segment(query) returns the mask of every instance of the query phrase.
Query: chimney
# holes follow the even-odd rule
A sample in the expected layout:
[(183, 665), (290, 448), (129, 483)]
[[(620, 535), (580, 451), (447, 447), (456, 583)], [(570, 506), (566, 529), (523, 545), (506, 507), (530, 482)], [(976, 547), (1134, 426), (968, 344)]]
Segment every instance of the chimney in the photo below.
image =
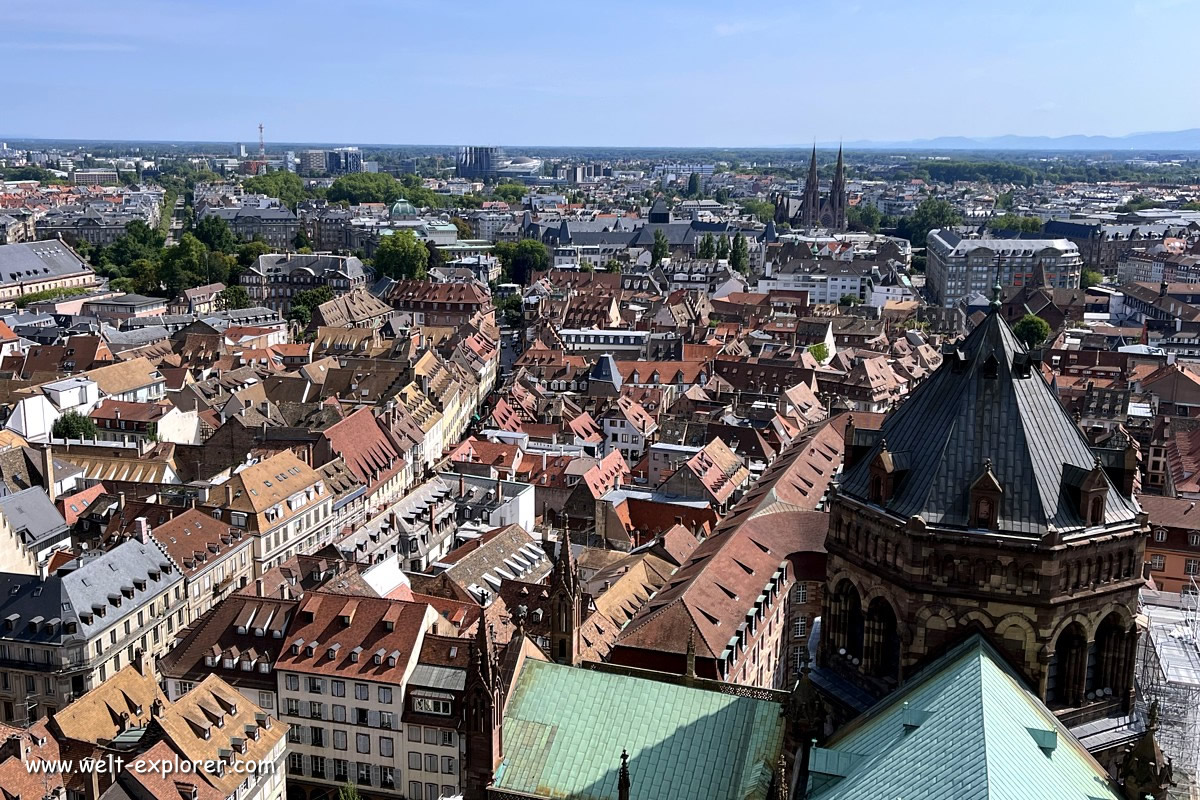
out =
[(261, 597), (263, 594), (263, 582), (261, 578), (255, 580), (255, 595)]
[(225, 486), (226, 492), (226, 505), (231, 507), (234, 497), (233, 488), (227, 481)]
[(55, 478), (55, 474), (53, 462), (52, 446), (48, 443), (39, 448), (40, 465), (42, 474), (43, 486), (51, 502), (56, 501)]
[(547, 453), (543, 449), (542, 456), (542, 471), (545, 472), (547, 465)]
[(504, 502), (504, 497), (503, 480), (498, 478), (497, 481), (496, 495), (497, 499), (497, 505), (502, 505)]
[(118, 511), (123, 512), (126, 506), (126, 495), (124, 491), (120, 491), (117, 496), (118, 500)]
[(150, 530), (147, 517), (139, 517), (134, 520), (134, 536), (140, 543), (147, 544), (149, 541), (149, 534)]

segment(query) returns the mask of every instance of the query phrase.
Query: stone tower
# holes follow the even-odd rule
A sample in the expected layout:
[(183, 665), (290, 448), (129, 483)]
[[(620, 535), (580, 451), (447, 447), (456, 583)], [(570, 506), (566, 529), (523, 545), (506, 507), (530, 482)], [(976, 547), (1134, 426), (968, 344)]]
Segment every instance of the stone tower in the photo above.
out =
[(464, 691), (465, 712), (464, 717), (465, 755), (463, 774), (463, 793), (465, 800), (482, 800), (503, 755), (502, 731), (504, 700), (499, 674), (499, 664), (485, 619), (481, 619), (475, 641), (472, 645), (471, 662)]
[(1026, 676), (1035, 692), (1054, 710), (1101, 704), (1129, 709), (1137, 634), (1135, 615), (1147, 529), (1144, 515), (1122, 491), (1124, 464), (1108, 464), (1106, 453), (1092, 450), (1041, 375), (1039, 351), (1027, 352), (1001, 317), (997, 298), (987, 318), (963, 341), (945, 349), (943, 365), (874, 431), (851, 430), (846, 467), (832, 501), (820, 663), (879, 695), (892, 688), (914, 668), (974, 630), (982, 630)]
[(577, 665), (581, 657), (582, 593), (570, 550), (570, 542), (565, 536), (560, 544), (560, 551), (550, 578), (550, 589), (549, 606), (552, 616), (550, 630), (550, 654), (552, 659), (562, 664)]

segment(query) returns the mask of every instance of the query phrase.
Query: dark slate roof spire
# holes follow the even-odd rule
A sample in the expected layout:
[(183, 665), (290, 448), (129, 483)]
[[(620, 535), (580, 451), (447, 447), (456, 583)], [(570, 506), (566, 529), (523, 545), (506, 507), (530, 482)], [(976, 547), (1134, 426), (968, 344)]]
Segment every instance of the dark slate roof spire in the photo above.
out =
[(628, 752), (623, 748), (621, 755), (621, 764), (619, 772), (618, 785), (618, 800), (629, 800), (630, 794), (631, 784), (628, 765)]
[[(998, 504), (996, 529), (1002, 534), (1039, 538), (1047, 534), (1135, 523), (1135, 508), (1105, 476), (1098, 476), (1106, 488), (1102, 525), (1092, 526), (1080, 514), (1079, 493), (1084, 479), (1094, 472), (1095, 454), (1042, 376), (1038, 356), (1027, 351), (1000, 314), (992, 313), (964, 340), (948, 350), (940, 368), (885, 420), (878, 440), (870, 452), (847, 469), (840, 482), (841, 494), (879, 506), (903, 521), (919, 515), (929, 526), (973, 530), (969, 513), (970, 488), (986, 458), (1004, 495)], [(871, 468), (885, 445), (889, 455), (898, 464), (886, 502), (871, 501)]]

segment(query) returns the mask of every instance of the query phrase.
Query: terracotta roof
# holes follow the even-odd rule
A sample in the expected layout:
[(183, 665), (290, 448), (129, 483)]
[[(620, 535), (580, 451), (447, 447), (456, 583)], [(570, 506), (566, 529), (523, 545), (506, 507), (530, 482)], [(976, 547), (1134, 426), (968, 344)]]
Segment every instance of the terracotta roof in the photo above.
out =
[(436, 614), (428, 604), (380, 598), (355, 597), (313, 592), (306, 595), (298, 608), (296, 621), (284, 643), (285, 648), (277, 664), (278, 669), (351, 678), (361, 678), (397, 684), (402, 682), (411, 663), (415, 663), (425, 630)]
[(185, 576), (197, 573), (207, 568), (212, 563), (244, 545), (244, 534), (218, 519), (195, 509), (188, 509), (165, 523), (151, 528), (151, 535)]
[(152, 422), (162, 418), (175, 407), (169, 405), (134, 402), (105, 399), (88, 415), (94, 420), (121, 420), (143, 422)]
[(666, 586), (637, 614), (620, 635), (619, 644), (631, 647), (678, 653), (686, 652), (690, 633), (694, 630), (697, 655), (718, 660), (776, 571), (797, 551), (823, 551), (828, 519), (826, 513), (786, 510), (755, 516), (737, 525), (718, 531), (698, 546), (689, 561), (672, 575)]
[(108, 744), (128, 726), (146, 725), (151, 719), (154, 701), (165, 702), (165, 697), (159, 688), (153, 670), (143, 674), (133, 665), (127, 665), (78, 699), (56, 713), (54, 720), (55, 726), (62, 736), (78, 741), (96, 744)]
[(326, 428), (321, 434), (329, 444), (330, 450), (343, 458), (352, 473), (372, 490), (378, 485), (386, 482), (404, 468), (404, 462), (378, 423), (371, 409), (364, 407)]
[[(288, 726), (263, 713), (262, 709), (216, 675), (211, 675), (169, 706), (155, 721), (164, 738), (185, 758), (197, 762), (218, 760), (224, 751), (229, 751), (234, 765), (243, 765), (249, 762), (273, 761), (272, 752), (286, 735)], [(193, 774), (202, 777), (226, 796), (234, 794), (245, 779), (246, 767), (226, 768), (222, 774), (202, 772)], [(244, 744), (244, 753), (233, 746), (235, 738)]]
[(85, 513), (93, 502), (107, 491), (102, 483), (97, 483), (87, 488), (69, 495), (61, 496), (55, 500), (55, 504), (68, 526), (74, 525), (81, 515)]

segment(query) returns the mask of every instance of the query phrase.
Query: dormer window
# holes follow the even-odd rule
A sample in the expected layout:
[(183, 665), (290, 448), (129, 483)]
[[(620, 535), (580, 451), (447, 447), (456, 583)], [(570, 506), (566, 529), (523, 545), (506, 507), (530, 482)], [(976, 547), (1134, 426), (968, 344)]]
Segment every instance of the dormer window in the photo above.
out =
[(869, 466), (869, 501), (881, 505), (886, 505), (894, 495), (895, 485), (900, 471), (900, 458), (889, 450), (887, 440), (883, 439), (881, 443), (881, 448)]
[(1107, 494), (1109, 486), (1100, 458), (1097, 456), (1091, 469), (1082, 480), (1079, 486), (1079, 513), (1085, 524), (1091, 527), (1102, 526), (1105, 522), (1105, 509)]
[(970, 485), (967, 527), (994, 530), (999, 530), (999, 509), (1004, 490), (993, 470), (991, 459), (987, 458), (984, 463), (982, 471)]

